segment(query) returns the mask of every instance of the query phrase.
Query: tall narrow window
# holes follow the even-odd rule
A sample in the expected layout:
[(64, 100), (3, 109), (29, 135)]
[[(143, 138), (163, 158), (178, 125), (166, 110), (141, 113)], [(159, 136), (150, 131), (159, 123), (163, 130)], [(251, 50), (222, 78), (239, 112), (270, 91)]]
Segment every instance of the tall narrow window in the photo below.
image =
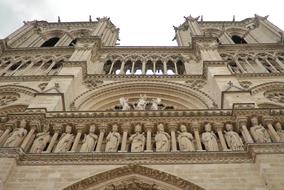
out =
[(112, 62), (111, 60), (107, 60), (104, 65), (103, 70), (105, 74), (109, 74), (111, 68)]
[(154, 65), (152, 61), (150, 60), (148, 60), (146, 64), (146, 69), (145, 67), (146, 71), (146, 75), (153, 75), (154, 73), (154, 66), (152, 65)]
[(135, 63), (134, 68), (134, 74), (137, 75), (143, 74), (142, 73), (142, 62), (139, 60), (138, 59)]
[(179, 75), (181, 75), (185, 74), (185, 68), (184, 63), (180, 60), (178, 60), (176, 64), (177, 66), (177, 71)]
[(158, 75), (163, 75), (164, 72), (162, 71), (164, 70), (162, 61), (160, 60), (159, 59), (156, 63), (156, 67), (155, 74)]
[(175, 71), (175, 66), (173, 62), (174, 61), (169, 60), (167, 63), (167, 74), (170, 75), (175, 75), (176, 74)]
[(121, 62), (122, 61), (118, 60), (114, 62), (113, 67), (111, 73), (112, 74), (120, 74), (121, 64)]
[(132, 61), (128, 60), (125, 64), (124, 69), (124, 73), (127, 75), (132, 74)]
[(52, 37), (54, 38), (51, 38), (44, 42), (41, 46), (42, 47), (54, 47), (57, 42), (58, 42), (60, 38), (56, 37)]

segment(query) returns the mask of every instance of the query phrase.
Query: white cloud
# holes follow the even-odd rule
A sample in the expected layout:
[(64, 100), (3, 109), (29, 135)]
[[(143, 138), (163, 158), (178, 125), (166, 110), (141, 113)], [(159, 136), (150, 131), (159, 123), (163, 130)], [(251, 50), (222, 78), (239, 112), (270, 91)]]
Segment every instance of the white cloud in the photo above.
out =
[(212, 1), (208, 0), (201, 0), (197, 1), (183, 0), (170, 1), (160, 0), (80, 0), (13, 0), (1, 0), (0, 5), (0, 37), (6, 36), (21, 25), (21, 21), (37, 19), (40, 20), (57, 21), (57, 16), (61, 16), (61, 21), (84, 21), (88, 20), (88, 16), (92, 15), (94, 21), (96, 17), (109, 16), (114, 24), (121, 29), (120, 31), (121, 45), (176, 45), (176, 43), (171, 41), (174, 36), (174, 32), (172, 25), (179, 25), (184, 21), (183, 16), (187, 16), (191, 14), (194, 16), (203, 15), (204, 20), (231, 20), (235, 14), (238, 21), (248, 17), (252, 17), (256, 13), (263, 16), (270, 15), (269, 20), (282, 29), (284, 28), (282, 6), (277, 6), (277, 1), (265, 1), (265, 3), (255, 0), (248, 1), (246, 0), (233, 1), (219, 0)]

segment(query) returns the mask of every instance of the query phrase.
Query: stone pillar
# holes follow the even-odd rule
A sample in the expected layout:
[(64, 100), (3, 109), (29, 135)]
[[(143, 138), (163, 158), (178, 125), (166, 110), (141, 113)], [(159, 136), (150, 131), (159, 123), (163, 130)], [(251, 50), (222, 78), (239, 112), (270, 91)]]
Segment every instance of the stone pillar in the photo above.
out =
[(146, 123), (144, 126), (145, 126), (146, 134), (146, 148), (145, 152), (153, 152), (152, 147), (152, 140), (151, 136), (152, 138), (152, 133), (154, 126), (154, 124), (149, 122), (150, 123)]
[(8, 137), (8, 136), (11, 131), (12, 130), (10, 126), (8, 127), (6, 127), (6, 129), (0, 138), (0, 146), (3, 146), (4, 143)]
[(192, 130), (193, 128), (194, 135), (196, 140), (197, 148), (198, 151), (202, 151), (203, 150), (202, 147), (200, 136), (199, 132), (200, 128), (200, 124), (196, 122), (195, 122), (191, 124)]
[(37, 128), (38, 130), (40, 126), (40, 122), (36, 120), (35, 121), (31, 121), (30, 124), (30, 130), (26, 137), (24, 139), (21, 145), (21, 148), (26, 152), (34, 139), (35, 135), (34, 134)]
[(177, 123), (169, 123), (169, 128), (171, 136), (171, 148), (172, 150), (170, 151), (175, 152), (177, 151), (177, 145), (176, 136), (176, 132), (175, 132), (177, 128)]
[(247, 117), (240, 117), (242, 118), (238, 118), (237, 121), (239, 128), (246, 143), (253, 143), (253, 140), (247, 128)]
[(77, 132), (74, 142), (71, 149), (71, 152), (75, 152), (77, 148), (79, 142), (82, 134), (82, 130), (86, 127), (85, 126), (84, 124), (80, 124), (76, 126)]
[(142, 65), (142, 74), (145, 75), (146, 73), (146, 69), (145, 71), (146, 67), (146, 60), (143, 60)]
[(263, 118), (263, 122), (265, 126), (266, 125), (268, 129), (268, 131), (270, 135), (273, 142), (280, 142), (280, 137), (275, 130), (272, 124), (273, 123), (273, 119), (271, 118), (265, 117), (267, 118)]
[(130, 129), (131, 126), (130, 123), (127, 123), (123, 124), (121, 128), (122, 128), (123, 133), (122, 137), (121, 150), (118, 152), (127, 152), (126, 147), (127, 143), (127, 139), (128, 133)]
[(99, 129), (99, 133), (100, 131), (97, 144), (95, 152), (101, 152), (101, 148), (104, 136), (104, 135), (106, 131), (107, 126), (104, 124), (102, 126), (98, 127)]
[(228, 151), (228, 147), (227, 147), (225, 139), (223, 134), (222, 131), (224, 124), (222, 123), (217, 123), (213, 125), (215, 126), (215, 127), (219, 138), (221, 143), (222, 149), (224, 151)]
[(120, 71), (120, 74), (125, 74), (124, 71), (125, 61), (122, 60)]
[(45, 153), (51, 153), (52, 150), (58, 137), (61, 130), (61, 125), (56, 125), (54, 128), (54, 133), (48, 146), (46, 151), (42, 152)]

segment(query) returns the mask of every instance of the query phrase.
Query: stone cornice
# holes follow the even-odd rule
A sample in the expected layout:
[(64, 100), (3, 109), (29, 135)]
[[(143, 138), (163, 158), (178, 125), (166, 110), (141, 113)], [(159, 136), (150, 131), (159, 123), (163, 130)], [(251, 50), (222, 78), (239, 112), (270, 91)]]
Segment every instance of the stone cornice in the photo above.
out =
[(31, 54), (39, 54), (43, 55), (50, 54), (54, 54), (63, 53), (72, 55), (71, 54), (73, 53), (74, 49), (74, 47), (67, 47), (63, 46), (65, 47), (35, 47), (17, 48), (7, 48), (5, 52), (5, 55), (26, 55), (24, 56)]
[(253, 43), (249, 44), (223, 44), (218, 46), (218, 50), (220, 53), (224, 53), (227, 51), (232, 51), (235, 53), (236, 51), (245, 52), (249, 50), (251, 51), (260, 50), (280, 50), (284, 51), (284, 45), (279, 43)]
[[(205, 164), (212, 163), (216, 164), (235, 163), (250, 163), (255, 161), (256, 154), (284, 154), (284, 143), (268, 143), (266, 144), (248, 144), (245, 151), (238, 151), (210, 152), (204, 151), (184, 152), (146, 153), (148, 152), (138, 153), (99, 153), (95, 152), (91, 153), (72, 153), (72, 152), (56, 154), (57, 153), (39, 154), (35, 154), (25, 153), (21, 148), (0, 148), (0, 157), (5, 157), (16, 158), (18, 165), (67, 165), (80, 164), (84, 165), (93, 164), (102, 165), (109, 164), (113, 165), (132, 164), (141, 164), (145, 165), (150, 164)], [(112, 161), (116, 159), (116, 163)]]
[(71, 78), (69, 77), (73, 78), (75, 76), (71, 75), (25, 75), (21, 76), (0, 76), (0, 80), (1, 82), (22, 81), (20, 82), (27, 81), (37, 81), (41, 83), (43, 81), (48, 81), (52, 79), (53, 78)]

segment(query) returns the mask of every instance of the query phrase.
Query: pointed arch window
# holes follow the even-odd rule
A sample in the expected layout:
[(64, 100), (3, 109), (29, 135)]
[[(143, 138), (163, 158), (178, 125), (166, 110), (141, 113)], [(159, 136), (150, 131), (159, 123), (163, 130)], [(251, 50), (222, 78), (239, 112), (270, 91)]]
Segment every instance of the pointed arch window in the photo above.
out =
[(42, 47), (54, 47), (56, 44), (60, 39), (59, 37), (54, 37), (52, 38), (51, 38), (44, 42), (41, 46)]

